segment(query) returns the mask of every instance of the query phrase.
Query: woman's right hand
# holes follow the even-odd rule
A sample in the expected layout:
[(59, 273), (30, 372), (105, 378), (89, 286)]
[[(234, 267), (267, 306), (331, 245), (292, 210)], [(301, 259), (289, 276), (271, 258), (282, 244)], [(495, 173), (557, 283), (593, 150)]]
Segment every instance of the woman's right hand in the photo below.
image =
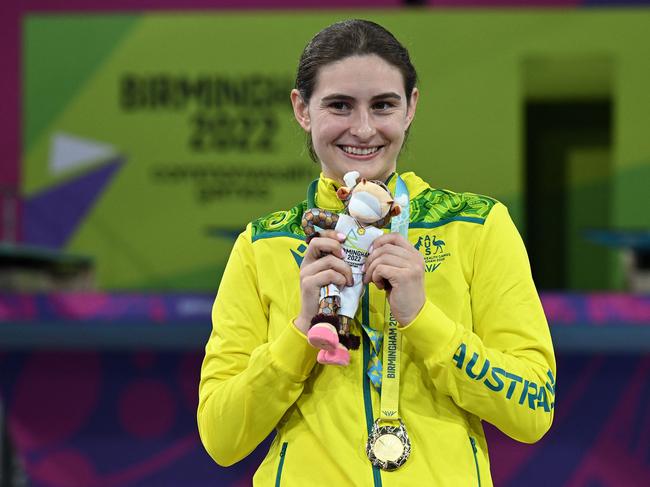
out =
[(320, 289), (330, 284), (335, 284), (339, 286), (352, 285), (353, 281), (351, 267), (343, 260), (344, 254), (341, 243), (345, 241), (346, 236), (333, 230), (320, 231), (320, 236), (313, 238), (310, 242), (303, 259), (300, 270), (301, 310), (294, 323), (301, 332), (306, 335), (311, 325), (312, 318), (317, 314), (319, 309)]

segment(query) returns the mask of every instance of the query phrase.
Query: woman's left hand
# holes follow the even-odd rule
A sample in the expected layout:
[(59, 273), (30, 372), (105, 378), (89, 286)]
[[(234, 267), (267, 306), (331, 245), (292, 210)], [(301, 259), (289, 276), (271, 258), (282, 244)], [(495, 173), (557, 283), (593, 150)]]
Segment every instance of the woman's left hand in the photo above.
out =
[(425, 303), (424, 269), (425, 270), (423, 257), (403, 236), (397, 233), (390, 233), (377, 238), (373, 243), (372, 250), (366, 261), (364, 269), (364, 284), (372, 282), (380, 289), (385, 289), (391, 309), (392, 314), (400, 325), (405, 326), (415, 318)]

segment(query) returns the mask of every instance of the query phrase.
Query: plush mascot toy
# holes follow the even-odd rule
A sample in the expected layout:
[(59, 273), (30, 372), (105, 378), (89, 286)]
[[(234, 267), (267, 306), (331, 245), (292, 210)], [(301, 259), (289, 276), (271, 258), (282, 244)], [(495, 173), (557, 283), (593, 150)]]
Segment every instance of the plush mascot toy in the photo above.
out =
[(369, 253), (369, 249), (375, 239), (384, 234), (382, 228), (387, 225), (392, 217), (400, 214), (401, 208), (394, 200), (386, 185), (379, 181), (359, 180), (359, 174), (356, 170), (345, 174), (344, 178), (345, 186), (338, 188), (337, 195), (345, 204), (345, 213), (339, 214), (317, 208), (308, 210), (303, 214), (302, 225), (308, 241), (318, 235), (318, 229), (328, 230), (333, 229), (347, 237), (342, 246), (345, 253), (345, 260), (352, 268), (353, 285), (340, 287), (333, 284), (323, 287), (320, 294), (319, 313), (313, 317), (308, 335), (309, 343), (320, 350), (317, 361), (322, 364), (348, 365), (350, 358), (349, 349), (359, 349), (360, 337), (350, 334), (350, 324), (356, 313), (363, 288), (363, 274), (362, 267)]

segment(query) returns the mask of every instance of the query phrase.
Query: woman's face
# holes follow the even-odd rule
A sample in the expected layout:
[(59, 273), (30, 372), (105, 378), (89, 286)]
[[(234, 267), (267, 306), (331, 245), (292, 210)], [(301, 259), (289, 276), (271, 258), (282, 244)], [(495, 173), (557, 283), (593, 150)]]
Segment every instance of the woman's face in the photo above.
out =
[(320, 68), (314, 90), (309, 103), (305, 104), (297, 90), (292, 90), (291, 97), (296, 118), (305, 131), (311, 134), (314, 150), (319, 158), (324, 176), (341, 181), (345, 172), (357, 170), (363, 178), (384, 180), (396, 169), (396, 161), (404, 140), (405, 133), (414, 116), (418, 95), (417, 88), (412, 91), (409, 105), (404, 90), (404, 79), (399, 69), (375, 55), (350, 56)]

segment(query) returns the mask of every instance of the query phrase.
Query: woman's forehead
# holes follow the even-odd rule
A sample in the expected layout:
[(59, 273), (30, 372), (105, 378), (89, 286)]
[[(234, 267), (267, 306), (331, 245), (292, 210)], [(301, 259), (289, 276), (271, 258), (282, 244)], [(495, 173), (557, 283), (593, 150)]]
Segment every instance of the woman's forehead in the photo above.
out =
[(402, 73), (398, 68), (376, 55), (364, 55), (362, 56), (351, 56), (323, 66), (319, 69), (314, 94), (320, 98), (334, 94), (340, 94), (355, 97), (372, 97), (387, 93), (396, 93), (404, 97), (404, 83)]

